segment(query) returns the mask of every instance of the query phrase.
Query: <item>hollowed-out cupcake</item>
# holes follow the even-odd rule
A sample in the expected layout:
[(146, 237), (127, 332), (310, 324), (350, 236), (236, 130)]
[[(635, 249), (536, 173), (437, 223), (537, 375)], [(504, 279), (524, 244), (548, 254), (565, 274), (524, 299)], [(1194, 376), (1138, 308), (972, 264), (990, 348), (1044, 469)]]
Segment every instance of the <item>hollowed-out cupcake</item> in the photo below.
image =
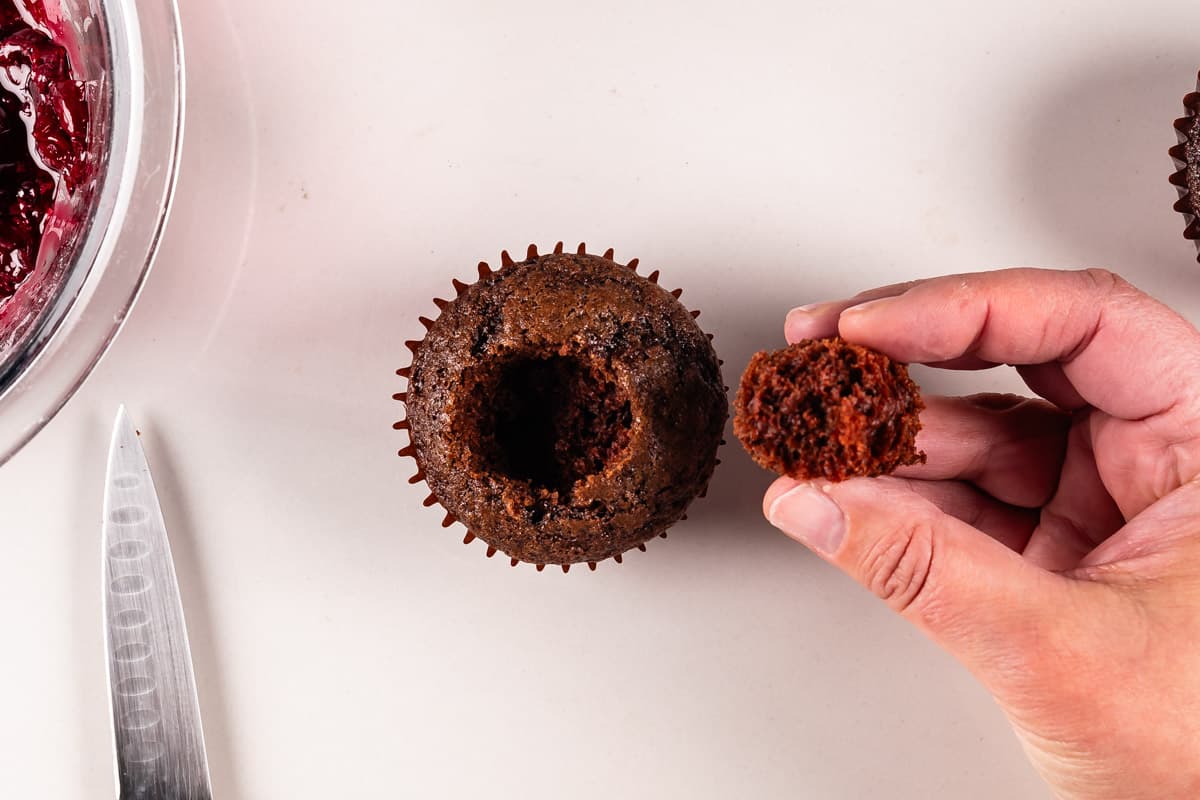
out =
[(665, 532), (706, 489), (713, 472), (728, 408), (717, 357), (709, 339), (679, 299), (681, 291), (668, 292), (657, 285), (658, 271), (644, 278), (636, 272), (637, 260), (621, 266), (612, 254), (564, 253), (560, 242), (552, 254), (540, 255), (532, 244), (524, 261), (514, 261), (503, 252), (499, 271), (481, 262), (478, 281), (468, 285), (455, 279), (456, 299), (434, 301), (442, 313), (435, 319), (421, 319), (427, 330), (423, 339), (406, 343), (413, 352), (412, 364), (398, 372), (409, 380), (406, 390), (395, 396), (406, 404), (406, 418), (396, 425), (409, 431), (410, 443), (399, 452), (416, 460), (415, 482), (424, 480), (432, 491), (425, 504), (440, 503), (446, 510), (445, 525), (461, 522), (468, 530), (464, 541), (484, 540), (489, 557), (500, 551), (516, 563), (571, 565), (615, 558)]
[(1175, 121), (1174, 125), (1180, 142), (1169, 151), (1178, 169), (1171, 177), (1171, 183), (1177, 187), (1180, 196), (1174, 208), (1183, 214), (1186, 221), (1184, 236), (1194, 241), (1200, 250), (1200, 126), (1197, 121), (1200, 110), (1200, 90), (1187, 94), (1184, 99), (1185, 115)]

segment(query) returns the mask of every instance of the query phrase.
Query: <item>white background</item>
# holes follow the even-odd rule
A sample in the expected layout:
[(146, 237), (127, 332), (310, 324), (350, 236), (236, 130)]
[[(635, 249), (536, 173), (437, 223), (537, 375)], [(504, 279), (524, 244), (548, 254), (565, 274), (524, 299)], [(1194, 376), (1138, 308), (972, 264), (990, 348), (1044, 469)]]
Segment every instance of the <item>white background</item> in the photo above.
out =
[[(993, 702), (960, 667), (855, 585), (770, 529), (758, 508), (768, 478), (731, 444), (708, 497), (670, 537), (596, 572), (513, 569), (441, 527), (400, 458), (395, 373), (433, 298), (501, 249), (582, 241), (662, 271), (713, 334), (732, 385), (752, 350), (778, 345), (788, 307), (910, 277), (1012, 265), (1108, 265), (1200, 320), (1200, 267), (1171, 206), (1171, 124), (1200, 67), (1196, 2), (741, 2), (354, 2), (183, 0), (189, 63), (188, 141), (175, 214), (157, 266), (122, 336), (85, 388), (35, 442), (0, 471), (5, 577), (0, 583), (0, 795), (84, 799), (110, 794), (111, 771), (100, 610), (99, 513), (108, 429), (118, 402), (128, 403), (142, 430), (170, 527), (191, 631), (216, 797), (226, 800), (289, 798), (1046, 798)], [(1015, 388), (1007, 371), (951, 377), (918, 371), (928, 392)]]

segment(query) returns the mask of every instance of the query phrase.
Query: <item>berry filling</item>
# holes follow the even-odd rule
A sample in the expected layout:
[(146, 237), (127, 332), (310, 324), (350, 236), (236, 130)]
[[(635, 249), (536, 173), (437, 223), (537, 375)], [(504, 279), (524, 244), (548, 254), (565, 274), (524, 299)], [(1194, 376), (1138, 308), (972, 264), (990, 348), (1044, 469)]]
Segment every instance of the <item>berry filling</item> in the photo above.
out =
[(40, 245), (59, 188), (73, 194), (89, 178), (88, 131), (89, 114), (86, 85), (74, 78), (67, 52), (46, 33), (50, 22), (44, 4), (32, 4), (27, 11), (20, 0), (0, 0), (0, 302), (11, 296), (36, 267)]

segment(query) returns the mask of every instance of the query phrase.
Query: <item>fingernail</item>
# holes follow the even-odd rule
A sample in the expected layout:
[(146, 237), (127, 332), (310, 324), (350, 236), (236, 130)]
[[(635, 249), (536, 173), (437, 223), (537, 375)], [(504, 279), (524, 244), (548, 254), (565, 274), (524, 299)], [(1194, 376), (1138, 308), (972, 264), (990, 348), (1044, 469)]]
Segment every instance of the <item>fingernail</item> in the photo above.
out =
[(811, 484), (802, 484), (790, 490), (776, 499), (767, 512), (770, 523), (791, 537), (821, 554), (830, 555), (837, 551), (846, 536), (846, 515), (825, 491)]
[(894, 301), (897, 298), (891, 297), (883, 297), (857, 304), (846, 309), (842, 313), (843, 316), (848, 315), (855, 316), (877, 310), (882, 307)]
[(808, 336), (820, 322), (819, 315), (822, 309), (828, 307), (830, 303), (815, 303), (796, 307), (789, 311), (786, 317), (784, 330), (786, 335), (802, 337)]
[(819, 307), (819, 304), (809, 304), (811, 305), (800, 306), (792, 309), (786, 314), (785, 327), (794, 327), (798, 325), (805, 325), (812, 316), (814, 311)]

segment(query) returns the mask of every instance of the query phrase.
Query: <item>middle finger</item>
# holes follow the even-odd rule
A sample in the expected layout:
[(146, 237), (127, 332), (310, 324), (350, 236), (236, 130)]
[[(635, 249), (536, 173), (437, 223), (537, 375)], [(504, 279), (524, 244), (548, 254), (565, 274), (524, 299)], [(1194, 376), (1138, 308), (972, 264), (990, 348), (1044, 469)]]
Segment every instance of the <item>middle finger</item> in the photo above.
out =
[(967, 397), (925, 397), (926, 408), (921, 414), (922, 428), (915, 444), (927, 454), (926, 463), (900, 468), (896, 475), (924, 480), (961, 480), (969, 482), (1002, 502), (1029, 508), (1038, 508), (1054, 495), (1065, 453), (1071, 417), (1045, 401), (1009, 395), (984, 394)]

